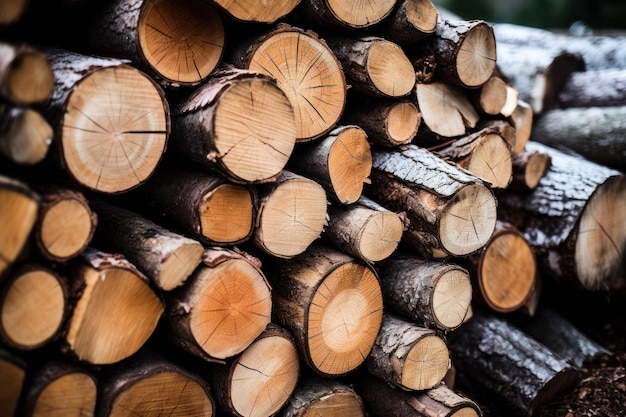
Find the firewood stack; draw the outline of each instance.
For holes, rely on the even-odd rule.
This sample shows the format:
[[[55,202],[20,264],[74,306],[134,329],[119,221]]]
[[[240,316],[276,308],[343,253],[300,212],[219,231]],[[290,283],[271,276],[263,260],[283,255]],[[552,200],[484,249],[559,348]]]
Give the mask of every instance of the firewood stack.
[[[592,291],[623,291],[626,232],[626,187],[620,119],[624,98],[606,94],[609,111],[593,109],[616,121],[605,139],[620,157],[598,161],[589,142],[589,159],[556,149],[556,145],[575,146],[556,137],[573,123],[556,119],[571,109],[551,109],[552,105],[596,106],[605,95],[585,89],[587,55],[553,49],[525,54],[522,66],[510,60],[506,48],[536,48],[500,34],[500,27],[483,21],[448,18],[428,0],[386,0],[357,3],[335,0],[241,2],[193,0],[30,1],[0,4],[0,231],[0,387],[0,415],[229,415],[238,417],[282,415],[481,416],[480,406],[454,387],[455,372],[471,374],[527,415],[573,384],[577,370],[565,357],[503,319],[501,314],[518,312],[532,319],[539,310],[542,278]],[[611,69],[616,86],[623,73]]]

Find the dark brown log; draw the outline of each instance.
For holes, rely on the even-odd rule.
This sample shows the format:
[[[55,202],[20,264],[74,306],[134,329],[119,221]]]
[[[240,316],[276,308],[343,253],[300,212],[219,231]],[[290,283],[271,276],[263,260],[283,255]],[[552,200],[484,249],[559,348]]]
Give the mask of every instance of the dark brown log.
[[[297,6],[301,0],[275,0],[251,3],[238,0],[215,0],[215,4],[218,6],[231,17],[239,21],[247,22],[266,23],[273,23],[291,13]]]
[[[0,95],[18,105],[28,105],[42,102],[50,96],[53,90],[54,78],[50,63],[45,53],[25,44],[17,44],[0,42]]]
[[[339,29],[364,29],[384,20],[390,15],[396,4],[397,0],[372,0],[362,3],[355,4],[348,0],[303,0],[301,4],[302,14],[310,21],[324,27],[329,27]]]
[[[496,200],[492,190],[481,179],[462,169],[443,160],[427,150],[410,145],[405,150],[380,150],[373,152],[372,186],[366,188],[366,195],[388,208],[397,212],[405,212],[410,222],[409,228],[404,234],[405,240],[424,257],[444,257],[449,255],[464,256],[476,251],[483,247],[493,232],[496,220]]]
[[[203,85],[184,98],[173,108],[172,127],[172,149],[186,158],[224,175],[234,182],[243,183],[259,183],[273,181],[284,167],[292,152],[296,141],[296,128],[293,109],[287,97],[272,79],[260,73],[236,69],[226,69],[214,72]]]
[[[127,191],[140,185],[151,175],[163,156],[169,135],[169,106],[160,87],[146,74],[118,60],[83,55],[59,49],[45,49],[53,69],[55,80],[54,92],[45,105],[44,114],[55,130],[55,143],[58,154],[56,159],[75,181],[93,191],[112,194]]]
[[[473,318],[460,328],[450,334],[448,343],[458,372],[463,374],[473,383],[502,398],[526,416],[531,416],[538,408],[554,399],[557,395],[570,389],[578,377],[577,369],[543,345],[503,319],[492,314],[475,309]]]
[[[19,21],[22,16],[28,8],[30,1],[28,0],[17,0],[13,1],[2,2],[0,5],[0,29],[4,29],[4,28],[13,24]]]
[[[458,328],[464,321],[468,313],[472,299],[472,286],[468,271],[457,264],[436,260],[426,260],[411,255],[399,254],[386,259],[376,266],[381,279],[384,300],[387,311],[405,317],[409,320],[424,327],[440,329],[445,332]]]
[[[337,250],[315,242],[306,252],[289,260],[277,262],[269,258],[265,262],[274,293],[274,316],[278,323],[290,330],[297,342],[301,356],[311,369],[323,376],[334,377],[349,373],[361,365],[370,352],[381,324],[383,312],[382,294],[376,271],[364,262]]]
[[[578,287],[594,291],[623,291],[626,287],[624,276],[625,266],[623,258],[623,251],[626,244],[626,212],[625,208],[626,179],[622,173],[594,163],[581,157],[571,155],[532,141],[527,144],[528,151],[540,151],[550,155],[552,164],[531,193],[503,193],[499,198],[501,219],[511,223],[520,230],[535,252],[540,270],[560,282],[566,282]]]
[[[43,161],[47,154],[53,137],[53,131],[50,125],[37,110],[30,108],[14,106],[3,100],[0,103],[0,154],[13,163],[23,165],[33,165]]]
[[[407,390],[427,390],[439,384],[443,379],[450,365],[450,357],[446,342],[434,330],[418,326],[413,323],[386,312],[383,316],[383,320],[381,328],[371,352],[364,363],[367,371],[387,382]]]
[[[26,370],[27,364],[23,359],[0,346],[0,384],[3,388],[0,392],[0,415],[7,416],[14,416],[16,411],[26,375]]]
[[[172,342],[193,354],[208,361],[219,362],[240,353],[250,345],[269,323],[272,308],[271,289],[258,265],[258,259],[226,248],[210,248],[205,251],[202,265],[189,277],[183,286],[167,294],[167,309],[164,321],[167,327],[167,334]]]
[[[376,26],[376,30],[384,38],[401,45],[405,45],[417,42],[435,33],[439,14],[437,9],[431,0],[398,0],[398,4],[393,10],[390,16],[384,19],[380,25]]]
[[[626,105],[626,68],[622,69],[606,69],[575,72],[571,74],[566,80],[558,94],[558,101],[559,107],[569,108],[574,107],[597,107],[620,106]]]
[[[521,152],[513,154],[513,175],[511,183],[508,188],[512,191],[523,192],[530,191],[537,187],[540,180],[548,169],[551,162],[550,154],[538,151],[529,151],[525,149]]]

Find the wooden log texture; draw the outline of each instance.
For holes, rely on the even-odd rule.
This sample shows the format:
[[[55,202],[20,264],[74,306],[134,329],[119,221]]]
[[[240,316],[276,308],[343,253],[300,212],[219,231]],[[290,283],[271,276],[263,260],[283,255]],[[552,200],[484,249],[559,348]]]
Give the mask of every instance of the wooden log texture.
[[[0,95],[6,99],[18,105],[30,105],[43,102],[52,94],[54,83],[54,75],[49,61],[46,54],[33,47],[23,43],[19,44],[0,42]]]
[[[214,73],[205,83],[174,106],[172,121],[172,148],[176,153],[209,169],[219,172],[234,182],[243,183],[260,183],[274,181],[287,162],[293,150],[296,139],[296,128],[293,109],[287,97],[272,79],[260,73],[236,69],[226,69]]]
[[[363,29],[374,25],[386,19],[392,12],[398,0],[370,0],[363,3],[355,4],[348,0],[303,0],[301,4],[301,12],[309,21],[313,22],[322,27],[329,27],[337,29],[346,29],[350,30]]]
[[[0,103],[0,154],[13,163],[21,165],[33,165],[43,161],[47,154],[53,137],[53,130],[47,120],[42,116],[40,112],[32,108],[15,106],[3,100]]]
[[[501,112],[507,101],[507,84],[503,79],[495,75],[493,75],[487,82],[477,89],[470,90],[468,94],[474,106],[481,114],[489,116],[496,116]]]
[[[530,140],[533,132],[534,115],[532,107],[528,103],[518,98],[518,102],[511,116],[513,122],[515,126],[515,144],[513,148],[513,153],[521,153],[525,148],[526,143]]]
[[[376,30],[382,37],[400,45],[405,45],[418,42],[434,34],[436,29],[439,14],[436,6],[429,0],[398,0],[398,4],[393,10],[389,17],[385,18],[380,24],[376,26]]]
[[[30,1],[28,0],[18,0],[14,1],[8,2],[3,2],[0,6],[0,28],[5,28],[19,22],[21,18],[25,12],[28,8]]]
[[[8,416],[14,416],[19,404],[19,399],[23,389],[24,381],[26,377],[26,369],[27,365],[24,360],[10,351],[3,347],[0,347],[0,383],[3,388],[0,392],[0,414]]]
[[[216,0],[215,4],[232,18],[238,21],[257,23],[273,23],[291,13],[299,4],[302,0],[274,0],[261,2],[257,2],[251,4],[241,0]]]
[[[558,101],[559,107],[567,108],[576,107],[600,107],[621,106],[626,105],[626,68],[622,69],[610,69],[581,71],[572,73],[566,80],[558,94]]]
[[[531,151],[524,149],[522,152],[514,153],[512,158],[513,172],[512,181],[508,188],[509,190],[519,192],[531,191],[538,186],[540,180],[546,172],[550,165],[551,159],[549,154],[538,151]]]

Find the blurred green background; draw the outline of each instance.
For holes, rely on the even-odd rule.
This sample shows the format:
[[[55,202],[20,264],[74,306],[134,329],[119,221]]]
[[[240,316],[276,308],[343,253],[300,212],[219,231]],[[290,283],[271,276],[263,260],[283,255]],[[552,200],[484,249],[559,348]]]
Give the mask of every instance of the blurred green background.
[[[575,22],[582,22],[593,30],[616,29],[626,29],[626,0],[433,0],[434,5],[446,8],[465,19],[481,19],[497,23],[501,22],[512,23],[536,27],[554,29],[567,29]]]

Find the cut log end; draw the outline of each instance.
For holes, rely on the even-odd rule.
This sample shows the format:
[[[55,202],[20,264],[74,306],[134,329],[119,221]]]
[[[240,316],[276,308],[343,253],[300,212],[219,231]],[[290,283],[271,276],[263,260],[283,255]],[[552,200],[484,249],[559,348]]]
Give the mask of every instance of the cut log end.
[[[4,135],[0,136],[0,152],[10,160],[18,164],[29,165],[33,165],[42,161],[46,156],[51,143],[52,143],[53,131],[51,126],[39,112],[29,108],[25,108],[16,115],[10,128]]]
[[[422,114],[423,120],[426,126],[435,134],[445,137],[454,137],[464,135],[468,127],[472,128],[476,126],[480,117],[469,100],[461,90],[450,84],[435,81],[428,84],[416,84],[416,91],[418,106]]]
[[[84,413],[91,413],[95,410],[97,391],[95,382],[92,376],[85,372],[71,372],[50,381],[36,398],[36,403],[33,407],[33,416],[40,416],[61,417],[73,415],[84,415]]]
[[[413,390],[423,390],[432,388],[441,381],[447,372],[450,364],[449,352],[445,342],[442,338],[434,334],[422,338],[412,346],[406,357],[404,366],[402,370],[401,383],[403,387]]]
[[[144,182],[153,172],[164,153],[169,132],[169,125],[166,102],[158,86],[145,75],[131,67],[121,66],[105,68],[91,73],[78,85],[70,96],[63,122],[61,144],[64,161],[72,176],[80,183],[93,190],[108,193],[116,193],[126,191]]]
[[[341,0],[324,0],[328,8],[338,22],[341,22],[344,26],[355,29],[369,27],[381,21],[389,15],[398,0],[369,0],[361,4],[357,8],[351,1]]]
[[[513,177],[510,188],[514,190],[529,191],[537,187],[541,179],[546,172],[550,163],[550,156],[546,153],[535,151],[524,151],[513,154]]]
[[[371,78],[374,85],[383,95],[391,97],[400,97],[408,95],[412,90],[415,84],[415,72],[412,64],[403,51],[399,46],[391,42],[381,39],[381,41],[374,43],[371,47],[368,54],[366,66],[367,73]]]
[[[401,102],[394,105],[390,110],[386,119],[386,125],[388,136],[392,141],[399,145],[409,143],[417,133],[418,130],[421,123],[421,114],[414,104],[407,102]]]
[[[251,234],[253,227],[254,198],[250,189],[236,184],[222,184],[206,196],[198,210],[198,215],[200,219],[200,234],[205,238],[215,243],[222,244],[241,241]]]
[[[330,149],[328,157],[329,176],[336,195],[340,202],[345,203],[352,203],[358,200],[362,193],[364,184],[370,174],[372,165],[372,159],[370,146],[367,140],[367,136],[363,130],[357,126],[349,126],[338,133],[338,137]]]
[[[38,231],[43,255],[55,260],[67,260],[79,255],[89,243],[96,227],[92,212],[84,201],[69,198],[59,200],[49,206],[41,213],[38,226]]]
[[[232,17],[240,21],[246,22],[269,23],[273,23],[288,14],[299,4],[301,0],[273,0],[260,2],[256,2],[252,4],[237,0],[216,0],[215,3],[228,13]]]
[[[515,126],[515,143],[513,151],[517,153],[522,152],[531,137],[533,130],[532,128],[534,115],[533,110],[530,105],[522,100],[519,100],[512,114]]]
[[[496,42],[493,30],[491,26],[484,22],[480,22],[471,28],[458,47],[458,52],[456,58],[456,69],[459,79],[466,87],[471,88],[479,87],[486,83],[491,77],[496,67]]]
[[[146,2],[139,17],[137,28],[139,44],[145,59],[150,67],[166,81],[183,84],[198,84],[212,72],[220,62],[224,46],[225,34],[221,18],[216,9],[209,3],[199,0],[187,1],[183,3],[170,0]]]
[[[502,189],[507,187],[511,181],[512,177],[512,155],[506,140],[498,134],[494,133],[490,133],[483,136],[476,145],[470,159],[467,169],[474,174],[484,179],[490,183],[492,188],[497,188]]]
[[[433,4],[431,0],[410,0],[406,2],[407,4],[407,17],[414,27],[425,34],[431,34],[435,32],[439,14],[436,6]]]
[[[180,286],[193,271],[199,263],[204,250],[201,244],[197,242],[188,242],[183,244],[170,254],[162,265],[158,279],[158,284],[164,291],[168,291]]]
[[[472,287],[469,275],[464,269],[458,268],[454,268],[442,274],[436,283],[432,295],[432,302],[431,302],[435,320],[440,323],[441,327],[445,329],[457,329],[465,320],[472,301]]]
[[[479,108],[487,115],[498,115],[506,104],[507,98],[507,90],[505,81],[498,77],[492,77],[481,87],[478,99]]]
[[[404,229],[404,225],[400,217],[392,212],[377,212],[370,217],[365,225],[362,229],[359,251],[364,259],[375,262],[385,259],[390,256],[396,249],[402,237]]]
[[[2,177],[0,177],[0,228],[3,232],[4,238],[0,242],[0,276],[9,265],[15,261],[25,244],[36,221],[39,203],[33,196],[10,187],[2,187]]]
[[[52,92],[54,85],[54,76],[50,64],[46,55],[38,51],[29,48],[19,52],[9,67],[5,76],[5,81],[7,88],[6,95],[14,102],[20,104],[29,104],[42,102],[49,97]]]

